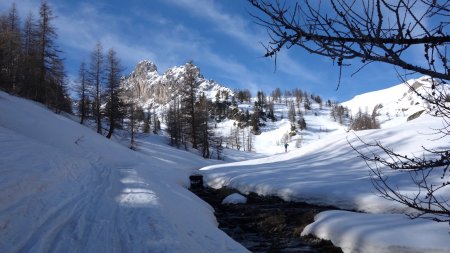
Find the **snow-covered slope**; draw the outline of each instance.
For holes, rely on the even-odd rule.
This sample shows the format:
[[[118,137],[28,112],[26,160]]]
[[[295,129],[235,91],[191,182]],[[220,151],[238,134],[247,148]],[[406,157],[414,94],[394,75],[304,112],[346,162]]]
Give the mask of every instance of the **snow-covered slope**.
[[[284,144],[288,142],[290,151],[324,137],[324,136],[338,132],[343,132],[346,127],[333,121],[330,116],[330,108],[320,106],[312,100],[312,109],[307,111],[302,112],[308,126],[306,130],[298,132],[298,135],[286,140],[286,136],[291,132],[291,123],[287,120],[288,114],[288,102],[279,102],[274,104],[274,113],[278,120],[275,122],[268,121],[264,122],[265,126],[261,130],[262,134],[252,136],[252,151],[264,155],[270,155],[284,152]],[[126,98],[136,100],[145,110],[149,109],[159,117],[164,128],[165,125],[164,110],[167,109],[167,104],[175,97],[179,96],[184,88],[183,81],[190,63],[180,66],[173,67],[169,69],[163,74],[159,74],[156,65],[152,62],[144,60],[137,64],[136,68],[127,77],[123,78],[122,83],[123,87],[130,97]],[[227,100],[230,104],[235,93],[230,89],[212,80],[209,80],[202,76],[199,69],[194,65],[193,66],[198,84],[199,82],[198,94],[205,94],[208,99],[214,102],[218,99],[221,101]],[[231,130],[237,121],[223,117],[223,121],[218,123],[214,122],[216,130],[216,134],[226,140],[230,135]],[[249,102],[238,103],[239,109],[244,113],[247,109],[252,113],[254,104],[256,97]],[[252,130],[248,127],[240,132],[247,131],[240,136],[248,139],[248,133]],[[294,102],[295,98],[290,96],[289,102]],[[303,102],[300,107],[303,108]]]
[[[359,111],[371,113],[376,105],[381,104],[382,108],[378,110],[379,115],[377,119],[380,121],[382,128],[399,125],[405,123],[408,117],[419,111],[427,109],[427,105],[411,88],[426,96],[431,93],[431,79],[425,76],[420,78],[408,80],[406,83],[402,83],[386,89],[366,93],[356,96],[352,99],[341,104],[349,108],[354,116]]]
[[[368,149],[359,139],[372,143],[377,141],[401,154],[422,156],[424,147],[431,149],[450,149],[447,138],[439,139],[434,133],[444,125],[441,119],[424,114],[412,121],[406,121],[406,117],[415,107],[418,100],[402,86],[397,86],[390,89],[359,96],[345,104],[353,109],[361,107],[367,102],[370,107],[382,102],[387,111],[405,110],[405,116],[400,115],[395,123],[381,129],[352,132],[335,132],[303,146],[299,149],[261,159],[209,166],[201,169],[209,186],[218,188],[226,186],[237,189],[243,193],[254,192],[264,195],[276,195],[286,200],[303,201],[315,204],[332,205],[346,209],[367,212],[366,214],[338,211],[326,212],[316,217],[316,221],[302,233],[311,234],[330,240],[347,252],[450,252],[450,245],[448,241],[449,225],[442,223],[438,223],[428,220],[411,220],[397,213],[412,211],[402,206],[378,197],[370,179],[370,171],[366,164],[351,147],[349,143],[355,148],[370,155],[377,150]],[[417,189],[412,182],[408,173],[388,171],[390,182],[404,192],[416,193]],[[441,183],[441,171],[431,175],[428,182]],[[450,191],[448,187],[438,195],[444,199],[450,199]],[[418,79],[411,84],[420,85],[424,79]]]
[[[288,151],[295,150],[308,144],[314,142],[331,135],[345,132],[348,127],[340,124],[336,122],[331,118],[330,113],[331,108],[325,106],[321,106],[317,103],[311,102],[311,110],[304,110],[302,107],[302,116],[306,122],[307,128],[303,130],[298,129],[297,123],[297,134],[293,136],[288,135],[291,131],[291,123],[288,119],[288,113],[289,109],[286,103],[280,103],[274,102],[274,114],[278,121],[273,122],[269,119],[260,122],[264,124],[261,128],[261,134],[252,136],[252,152],[264,155],[271,155],[285,153],[284,143],[288,144]],[[216,125],[216,133],[226,139],[231,134],[231,130],[235,129],[236,120],[226,120]],[[254,107],[253,103],[244,103],[238,105],[242,111],[248,110],[252,112]],[[239,131],[243,132],[246,137],[250,131],[249,127]],[[295,101],[294,97],[289,100]],[[300,117],[297,114],[296,119]]]
[[[354,220],[349,214],[323,215],[317,218],[319,222],[307,231],[321,237],[332,240],[334,244],[343,247],[344,252],[450,252],[450,244],[448,244],[448,224],[438,223],[427,220],[413,221],[405,219],[396,224],[396,230],[390,230],[391,224],[379,224],[376,219],[395,219],[394,213],[408,211],[403,207],[376,196],[375,191],[370,180],[369,170],[364,162],[348,144],[347,140],[357,149],[369,152],[361,142],[357,140],[355,133],[351,132],[327,137],[286,154],[282,154],[260,159],[220,165],[213,165],[201,169],[209,186],[216,188],[225,186],[235,188],[244,193],[253,192],[264,195],[276,195],[286,200],[301,201],[324,205],[332,205],[342,208],[380,214],[384,214],[385,218],[368,214],[362,219]],[[425,114],[417,119],[398,126],[386,129],[361,131],[356,133],[361,139],[369,142],[378,141],[400,153],[421,155],[423,151],[421,145],[430,148],[443,147],[450,148],[446,140],[431,141],[429,133],[435,128],[442,126],[440,121]],[[390,179],[403,191],[416,191],[408,176],[408,173],[390,173]],[[368,233],[376,225],[376,229],[388,235],[374,237],[375,233]],[[450,191],[444,191],[442,196],[445,200],[450,198]],[[424,226],[431,232],[425,235],[422,231]],[[423,240],[423,235],[430,239],[428,243]],[[417,247],[417,241],[424,243]],[[388,238],[399,238],[394,240]]]
[[[0,92],[0,252],[247,252],[244,248],[219,230],[211,207],[200,200],[185,188],[192,169],[205,165],[204,159],[186,152],[170,148],[161,140],[153,139],[151,143],[141,143],[142,155],[97,134],[90,129],[62,116],[55,114],[38,104]]]

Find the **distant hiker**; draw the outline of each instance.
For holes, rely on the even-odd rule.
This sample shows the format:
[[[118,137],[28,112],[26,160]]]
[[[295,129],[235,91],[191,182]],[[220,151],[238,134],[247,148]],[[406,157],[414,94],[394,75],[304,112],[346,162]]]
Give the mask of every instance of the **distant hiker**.
[[[284,148],[285,146],[285,152],[287,152],[287,147],[288,149],[289,144],[285,143]]]

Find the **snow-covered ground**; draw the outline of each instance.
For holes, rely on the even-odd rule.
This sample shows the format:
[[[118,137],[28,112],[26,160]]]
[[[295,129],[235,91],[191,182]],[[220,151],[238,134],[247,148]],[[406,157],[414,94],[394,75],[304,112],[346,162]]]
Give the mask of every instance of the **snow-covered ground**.
[[[384,146],[393,148],[397,153],[421,156],[424,152],[422,147],[449,149],[448,139],[436,139],[436,135],[430,134],[443,126],[439,119],[425,115],[408,122],[403,115],[383,120],[382,129],[354,132],[336,131],[332,134],[324,135],[319,139],[317,134],[321,131],[311,132],[317,141],[312,141],[298,149],[264,158],[227,164],[212,165],[201,169],[209,186],[216,188],[225,186],[237,189],[243,193],[255,192],[262,195],[274,195],[290,201],[305,201],[313,204],[332,205],[345,209],[367,212],[364,214],[351,212],[333,211],[322,213],[316,217],[316,221],[302,233],[311,234],[330,240],[346,252],[450,252],[449,234],[450,230],[448,224],[438,223],[428,220],[411,220],[399,213],[412,211],[404,207],[377,196],[370,179],[370,171],[366,164],[351,147],[349,143],[362,152],[372,152],[358,138],[368,142],[380,141]],[[391,182],[404,192],[416,192],[407,173],[388,172]],[[380,101],[379,94],[386,93],[396,101],[400,93],[391,91],[375,92],[375,97],[366,94],[359,97],[366,101]],[[400,109],[406,107],[400,102],[391,106],[385,103],[384,110],[391,110],[393,106]],[[440,193],[443,199],[450,199],[449,189]],[[401,96],[409,90],[399,87],[394,87],[400,90]],[[350,101],[347,106],[353,103],[355,108],[360,107],[356,101]],[[438,179],[439,175],[428,179],[432,181]],[[307,117],[318,117],[311,115]]]
[[[289,137],[286,142],[286,138],[291,131],[291,123],[288,119],[288,106],[284,103],[274,103],[274,111],[277,121],[273,122],[269,119],[266,121],[259,121],[265,125],[261,127],[261,134],[257,135],[252,135],[253,146],[250,155],[254,154],[254,158],[284,153],[285,151],[284,144],[287,142],[289,151],[295,150],[307,144],[338,133],[344,133],[348,127],[335,122],[330,116],[330,108],[323,106],[321,109],[319,104],[312,102],[311,109],[305,112],[302,104],[301,108],[303,116],[307,124],[306,130],[297,130],[297,135]],[[228,120],[218,123],[215,132],[218,136],[229,137],[232,129],[236,128],[234,120]],[[244,111],[246,110],[253,111],[253,107],[252,103],[239,104],[239,108]],[[250,130],[248,126],[245,130],[245,137]],[[294,102],[295,98],[289,98]],[[247,159],[252,158],[246,155]],[[225,159],[228,163],[230,160]]]
[[[218,229],[212,208],[187,190],[189,175],[200,168],[208,185],[217,188],[226,186],[238,189],[242,193],[254,192],[264,195],[276,195],[286,200],[300,201],[366,212],[330,211],[319,214],[315,222],[307,227],[302,234],[311,234],[330,240],[346,252],[450,252],[449,225],[425,220],[410,220],[400,213],[410,210],[376,196],[366,164],[347,143],[362,151],[369,152],[356,136],[368,142],[378,141],[400,153],[420,155],[424,152],[420,146],[448,148],[449,144],[445,139],[434,140],[433,129],[442,127],[442,122],[425,114],[407,123],[406,117],[424,107],[406,87],[396,86],[390,89],[361,95],[345,103],[354,113],[360,108],[369,107],[384,102],[380,118],[382,129],[347,133],[347,127],[334,122],[329,115],[330,108],[319,108],[318,104],[312,103],[312,110],[303,114],[308,126],[289,141],[288,153],[284,151],[282,138],[290,131],[290,123],[287,119],[287,105],[275,104],[275,112],[280,120],[266,123],[261,135],[255,136],[252,154],[225,148],[224,159],[227,163],[204,159],[194,153],[169,147],[167,137],[152,135],[139,136],[137,153],[120,144],[121,140],[111,141],[66,117],[52,113],[41,105],[0,92],[0,252],[244,252],[248,251]],[[389,178],[403,191],[414,191],[407,174],[392,172]],[[225,136],[233,126],[232,120],[217,124],[217,131]],[[229,198],[228,202],[245,201],[243,197],[235,195]],[[449,190],[442,193],[442,197],[450,199]],[[417,86],[426,79],[410,81]],[[302,138],[298,148],[297,138]]]
[[[378,111],[379,115],[377,118],[381,125],[381,128],[385,128],[402,124],[406,122],[408,117],[419,111],[425,110],[427,107],[426,103],[414,92],[410,89],[412,88],[426,96],[431,93],[431,87],[430,78],[426,76],[423,77],[409,80],[405,83],[399,84],[386,89],[370,92],[356,96],[352,99],[341,104],[348,107],[354,116],[360,109],[363,112],[368,112],[370,115],[376,105],[381,105],[381,107]]]
[[[212,208],[187,190],[188,176],[195,169],[207,165],[208,161],[196,155],[169,147],[166,139],[155,137],[140,140],[140,152],[135,152],[97,134],[90,129],[60,115],[55,114],[38,104],[0,92],[0,252],[248,252],[245,248],[218,229]]]
[[[437,252],[450,252],[450,245],[448,238],[450,230],[447,224],[440,224],[428,220],[414,221],[402,218],[401,222],[395,224],[399,240],[385,240],[393,237],[394,233],[390,232],[390,236],[373,237],[373,233],[368,232],[374,222],[378,231],[391,230],[392,223],[380,223],[376,220],[384,217],[388,220],[395,220],[399,212],[408,211],[403,207],[376,196],[370,180],[369,170],[364,162],[347,143],[347,139],[356,148],[364,151],[365,146],[357,140],[355,133],[351,132],[325,138],[294,151],[259,159],[226,164],[212,165],[201,169],[209,186],[216,188],[225,186],[237,189],[243,193],[255,192],[262,195],[275,195],[289,201],[305,201],[312,204],[331,205],[346,209],[368,212],[359,223],[351,217],[351,212],[344,215],[319,216],[317,222],[307,231],[321,237],[332,240],[334,244],[343,248],[344,252],[434,252],[425,250],[433,249]],[[371,142],[377,140],[389,147],[395,147],[396,152],[419,155],[423,152],[421,145],[428,147],[448,147],[448,143],[444,140],[431,141],[432,136],[424,134],[432,132],[431,128],[443,126],[434,118],[426,115],[397,127],[387,129],[362,131],[356,133],[361,139]],[[391,173],[390,177],[401,190],[414,191],[414,187],[410,183],[409,174]],[[442,197],[449,199],[450,192],[446,191]],[[430,233],[421,232],[425,225]],[[359,213],[354,213],[355,217],[362,217]],[[434,244],[435,240],[440,240],[441,244]],[[421,248],[416,247],[419,240]],[[385,214],[383,216],[371,214]],[[360,240],[361,244],[354,241]],[[424,237],[431,240],[423,240]]]

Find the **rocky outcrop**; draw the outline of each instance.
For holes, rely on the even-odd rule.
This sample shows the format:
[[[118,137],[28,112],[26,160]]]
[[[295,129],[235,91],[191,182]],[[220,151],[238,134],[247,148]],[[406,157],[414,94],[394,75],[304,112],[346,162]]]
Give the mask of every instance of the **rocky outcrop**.
[[[170,68],[163,74],[159,74],[157,67],[153,62],[145,60],[139,62],[131,74],[122,79],[122,86],[130,100],[134,100],[146,109],[148,106],[157,107],[168,104],[174,96],[179,95],[184,85],[183,81],[186,71],[186,65],[178,66]],[[219,92],[221,98],[223,99],[227,93],[231,97],[233,94],[232,90],[212,80],[205,79],[198,68],[199,67],[194,66],[197,70],[198,74],[196,80],[199,84],[198,94],[204,93],[211,100],[215,99],[217,93]]]

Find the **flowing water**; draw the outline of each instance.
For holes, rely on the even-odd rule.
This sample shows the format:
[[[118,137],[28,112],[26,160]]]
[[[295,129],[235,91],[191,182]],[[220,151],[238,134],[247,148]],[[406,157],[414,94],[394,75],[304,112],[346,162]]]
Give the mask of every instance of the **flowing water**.
[[[335,247],[328,241],[321,240],[310,236],[302,237],[300,235],[304,227],[313,221],[315,215],[322,211],[336,209],[332,207],[324,207],[295,202],[286,202],[276,197],[262,197],[255,194],[248,194],[246,204],[223,205],[222,200],[228,195],[236,191],[228,189],[222,189],[216,190],[209,188],[197,188],[190,190],[214,207],[216,219],[219,223],[219,228],[248,249],[253,252],[331,252],[329,253],[342,252],[339,248]]]

